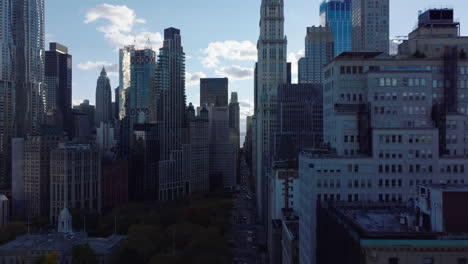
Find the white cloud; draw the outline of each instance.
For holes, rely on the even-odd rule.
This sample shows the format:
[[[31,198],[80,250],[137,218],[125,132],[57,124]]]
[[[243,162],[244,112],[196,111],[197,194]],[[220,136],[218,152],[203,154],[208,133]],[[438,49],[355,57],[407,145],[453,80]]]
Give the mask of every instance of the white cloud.
[[[257,58],[257,49],[255,44],[250,41],[244,41],[240,42],[238,41],[228,40],[223,42],[215,42],[209,43],[208,47],[201,52],[207,56],[202,59],[202,63],[204,67],[211,68],[218,67],[220,63],[220,59],[235,60],[248,60],[255,61]]]
[[[303,49],[296,52],[292,52],[288,54],[288,62],[291,62],[291,70],[292,74],[297,74],[298,72],[298,63],[299,59],[305,56],[305,50]]]
[[[254,69],[250,68],[246,68],[236,65],[230,65],[232,66],[222,67],[214,72],[216,73],[216,74],[223,77],[227,77],[232,80],[241,80],[252,79],[254,74]]]
[[[99,73],[100,73],[101,70],[104,66],[108,75],[109,76],[118,76],[119,69],[118,65],[110,62],[104,61],[88,61],[84,63],[79,63],[77,66],[79,69],[87,71],[95,71]]]
[[[207,77],[205,73],[201,72],[197,72],[193,73],[186,72],[186,85],[189,86],[194,86],[199,84],[200,80],[200,78],[205,78]]]
[[[80,105],[82,102],[83,104],[84,99],[74,99],[73,98],[72,103],[73,106],[77,106]]]
[[[163,38],[159,32],[153,32],[145,31],[136,33],[133,28],[137,24],[142,24],[146,23],[146,19],[138,18],[134,10],[124,5],[118,5],[102,4],[90,9],[86,14],[84,22],[87,24],[94,23],[100,20],[104,20],[108,22],[106,25],[98,27],[97,30],[104,33],[104,35],[108,42],[117,49],[127,45],[134,45],[138,48],[143,48],[147,46],[146,44],[149,39],[153,50],[157,50],[162,46]]]
[[[252,116],[254,113],[254,103],[249,100],[239,100],[240,111],[240,115],[241,119],[246,119],[247,116]]]

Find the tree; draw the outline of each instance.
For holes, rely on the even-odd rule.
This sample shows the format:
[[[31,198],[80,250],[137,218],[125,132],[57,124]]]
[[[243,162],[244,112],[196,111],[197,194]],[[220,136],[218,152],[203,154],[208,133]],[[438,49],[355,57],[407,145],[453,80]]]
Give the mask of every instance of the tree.
[[[13,240],[16,239],[17,236],[22,235],[27,233],[27,228],[24,222],[13,222],[0,229],[0,244],[3,244]]]
[[[36,264],[59,264],[58,259],[58,252],[53,252],[48,254],[44,256],[43,256],[36,261]]]
[[[73,247],[72,252],[72,264],[99,264],[98,259],[93,249],[87,244],[83,245],[78,245]]]

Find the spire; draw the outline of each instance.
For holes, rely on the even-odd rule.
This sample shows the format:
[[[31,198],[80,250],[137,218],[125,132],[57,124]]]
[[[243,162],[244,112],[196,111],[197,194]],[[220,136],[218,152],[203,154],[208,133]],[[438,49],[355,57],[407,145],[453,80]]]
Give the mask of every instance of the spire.
[[[149,49],[152,50],[152,44],[150,38],[148,37],[146,42],[145,45],[145,49]]]
[[[103,77],[107,77],[107,74],[104,66],[103,66],[100,76]]]

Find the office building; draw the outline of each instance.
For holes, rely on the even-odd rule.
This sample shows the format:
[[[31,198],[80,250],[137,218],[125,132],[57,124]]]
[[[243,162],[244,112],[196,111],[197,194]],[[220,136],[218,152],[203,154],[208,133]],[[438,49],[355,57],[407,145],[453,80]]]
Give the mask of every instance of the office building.
[[[404,42],[397,57],[389,58],[378,52],[355,52],[343,53],[337,57],[325,68],[324,99],[324,141],[330,148],[305,151],[301,154],[299,167],[301,177],[299,214],[300,220],[300,247],[301,263],[315,263],[316,241],[316,219],[313,214],[316,210],[316,201],[370,201],[388,203],[415,200],[416,185],[444,182],[448,184],[463,184],[467,179],[466,163],[468,159],[468,141],[466,137],[468,126],[468,102],[465,94],[467,78],[468,62],[462,55],[468,44],[467,38],[459,37],[459,24],[446,16],[430,15],[448,11],[453,14],[453,10],[435,9],[419,15],[419,25]],[[419,55],[426,51],[435,51],[423,56]]]
[[[352,0],[324,0],[320,6],[320,25],[323,27],[329,27],[333,33],[334,47],[334,51],[333,56],[338,56],[343,52],[352,50]]]
[[[24,138],[12,138],[12,173],[11,204],[11,212],[13,217],[23,218],[26,216],[25,203],[26,200],[25,195],[24,167],[25,163],[25,153]]]
[[[298,79],[300,84],[304,83],[319,84],[323,83],[324,76],[323,67],[330,62],[334,55],[334,45],[333,34],[330,27],[316,27],[307,27],[307,34],[305,40],[305,57],[301,58],[298,63]]]
[[[5,195],[1,194],[0,197],[0,228],[2,228],[6,226],[10,221],[10,202],[8,198]]]
[[[120,118],[120,88],[118,87],[114,89],[114,94],[113,111],[113,116],[114,120],[119,120]]]
[[[89,142],[92,138],[93,136],[92,129],[89,125],[89,119],[87,115],[83,112],[77,109],[73,109],[72,111],[73,119],[73,140],[78,142],[85,143]]]
[[[278,86],[287,83],[287,40],[284,33],[284,4],[283,0],[274,1],[266,0],[262,0],[261,7],[260,30],[260,34],[258,42],[258,60],[256,65],[255,78],[255,138],[255,147],[254,152],[256,165],[256,201],[260,219],[264,219],[265,214],[267,174],[270,170],[271,166],[271,139],[276,127],[276,113],[277,105],[276,98]]]
[[[52,128],[43,129],[40,130],[40,135],[29,135],[24,142],[24,192],[26,204],[26,216],[31,218],[42,217],[48,217],[50,209],[50,156],[51,150],[57,147],[60,142],[67,141],[63,133],[60,129]]]
[[[252,168],[252,139],[253,135],[252,128],[252,116],[247,116],[246,119],[246,131],[245,138],[243,146],[243,150],[246,162],[249,167]]]
[[[12,136],[23,137],[30,133],[36,132],[43,117],[44,109],[44,101],[42,96],[44,91],[44,0],[34,0],[28,1],[21,0],[17,1],[2,1],[0,15],[2,21],[0,27],[0,49],[1,55],[0,72],[0,158],[0,191],[11,192],[11,140]]]
[[[389,41],[390,15],[389,17],[390,9],[390,0],[352,0],[352,41],[353,51],[369,51],[382,52],[385,54],[389,54]]]
[[[185,117],[186,104],[185,85],[185,54],[182,47],[180,30],[175,28],[168,28],[164,30],[164,43],[159,53],[156,69],[156,101],[157,113],[156,120],[158,124],[160,144],[159,185],[159,196],[161,200],[171,200],[188,195],[190,192],[190,149],[187,124]]]
[[[45,84],[46,82],[45,99],[46,111],[49,112],[54,111],[58,117],[54,118],[59,122],[59,128],[67,132],[68,136],[71,137],[73,128],[72,115],[72,56],[68,52],[68,48],[58,43],[50,43],[49,50],[45,54]]]
[[[320,228],[318,232],[318,263],[387,263],[392,264],[401,263],[405,264],[416,263],[466,263],[468,259],[468,241],[465,233],[457,232],[440,231],[424,228],[426,221],[423,215],[417,213],[419,208],[410,207],[403,204],[359,203],[350,203],[336,202],[334,203],[322,203],[318,211],[318,216]],[[444,210],[441,214],[441,218],[448,222],[461,222],[451,212]],[[464,191],[458,190],[458,196],[463,195],[466,202],[466,185]],[[459,210],[456,205],[452,205],[452,210]]]
[[[207,107],[209,124],[209,147],[210,153],[209,157],[210,165],[210,189],[213,190],[221,188],[233,188],[237,183],[237,172],[236,168],[237,163],[235,158],[236,152],[235,146],[229,139],[229,111],[228,107],[216,107],[212,105]]]
[[[96,91],[95,125],[100,126],[102,122],[107,123],[113,121],[112,101],[111,88],[110,84],[110,80],[107,76],[107,73],[104,67],[103,67],[97,82]]]
[[[154,124],[147,123],[145,124],[135,124],[133,130],[134,144],[132,148],[130,167],[131,174],[129,174],[129,191],[130,199],[134,201],[154,201],[159,200],[159,179],[160,145],[160,141],[158,127]]]
[[[200,105],[202,106],[209,105],[213,104],[214,106],[221,107],[228,107],[228,78],[200,78]]]
[[[240,164],[240,112],[240,108],[238,100],[238,96],[237,92],[231,92],[231,99],[229,105],[229,138],[231,142],[234,146],[236,152],[235,156],[236,162],[236,179],[237,183],[240,183],[240,170],[239,172]]]
[[[132,45],[119,49],[119,54],[119,117],[122,121],[127,113],[126,107],[127,103],[127,95],[128,90],[131,86],[131,55],[132,51],[135,51],[135,47]]]
[[[89,126],[93,133],[97,130],[95,129],[97,125],[95,121],[95,106],[90,104],[89,100],[84,100],[82,104],[73,107],[74,110],[78,110],[82,113],[84,113],[87,117],[87,121],[88,119]]]
[[[57,224],[58,217],[63,208],[76,209],[100,213],[102,206],[102,198],[101,187],[102,181],[101,172],[101,157],[98,149],[91,145],[87,144],[69,144],[61,143],[57,148],[51,151],[50,162],[50,213],[49,215],[51,223]]]
[[[114,157],[116,153],[117,141],[116,143],[115,137],[115,133],[116,129],[114,127],[113,123],[107,123],[101,122],[101,124],[97,129],[96,139],[96,143],[100,150],[102,155],[109,157]]]
[[[102,165],[102,184],[101,188],[102,196],[102,209],[112,209],[118,206],[128,203],[129,199],[128,191],[129,187],[128,182],[129,184],[129,162],[125,160],[119,160],[115,159],[103,158]]]
[[[208,111],[204,106],[200,111],[199,115],[195,115],[195,110],[192,104],[189,104],[187,111],[187,120],[189,123],[189,130],[191,150],[191,171],[190,188],[192,193],[199,192],[209,192],[209,166],[210,162],[209,147],[209,128]]]

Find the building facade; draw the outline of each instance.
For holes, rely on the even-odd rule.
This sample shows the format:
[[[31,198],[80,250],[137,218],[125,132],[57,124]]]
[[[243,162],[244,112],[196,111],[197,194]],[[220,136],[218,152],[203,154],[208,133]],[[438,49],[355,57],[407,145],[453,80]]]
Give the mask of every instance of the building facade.
[[[343,52],[352,50],[352,0],[324,0],[320,6],[320,25],[323,27],[329,27],[333,33],[334,47],[334,56],[337,56]]]
[[[236,152],[235,156],[236,162],[236,172],[237,183],[241,182],[239,176],[240,170],[240,116],[240,108],[238,100],[238,96],[237,92],[231,92],[231,99],[229,105],[229,137],[231,142],[234,146]]]
[[[41,135],[35,135],[28,136],[24,143],[24,191],[26,203],[26,216],[33,218],[38,217],[48,217],[50,210],[50,156],[51,150],[57,147],[60,142],[64,142],[66,139],[59,129],[50,129],[48,130],[41,131]]]
[[[58,127],[67,132],[68,136],[71,137],[73,128],[72,115],[72,56],[68,52],[68,48],[58,43],[50,43],[49,50],[45,54],[45,84],[46,82],[45,99],[46,111],[56,111],[58,116],[59,122],[62,127]]]
[[[389,54],[389,40],[390,38],[389,33],[390,23],[389,19],[390,7],[390,0],[379,0],[375,1],[371,0],[352,0],[352,39],[353,51],[373,51],[382,52],[385,54]]]
[[[271,165],[271,142],[273,133],[276,128],[276,115],[277,103],[276,99],[278,86],[287,83],[287,40],[284,34],[284,0],[262,0],[260,12],[260,34],[258,42],[258,58],[256,66],[255,83],[255,138],[256,136],[254,153],[256,165],[256,200],[260,219],[264,219],[265,214],[267,175],[270,171]]]
[[[168,28],[164,30],[164,43],[159,53],[156,69],[156,119],[159,131],[160,147],[159,182],[159,196],[161,200],[172,200],[189,194],[190,190],[190,148],[188,134],[187,123],[185,117],[186,104],[185,85],[185,54],[183,50],[180,30],[175,28]]]
[[[128,102],[127,97],[128,90],[131,86],[131,55],[132,51],[136,51],[134,46],[126,46],[119,50],[119,118],[123,120],[127,113],[126,106]]]
[[[51,151],[50,164],[50,222],[55,224],[61,211],[63,208],[78,209],[100,213],[102,206],[102,199],[101,186],[102,182],[101,159],[99,151],[94,146],[87,144],[60,144],[57,148]]]
[[[315,263],[316,220],[314,216],[316,201],[377,201],[385,203],[410,201],[415,199],[416,185],[443,182],[450,184],[463,184],[468,178],[466,167],[468,149],[466,137],[468,126],[466,86],[468,60],[462,55],[468,40],[458,35],[458,23],[451,22],[427,21],[422,13],[419,27],[413,31],[400,49],[400,54],[394,58],[389,58],[377,52],[361,52],[343,53],[332,61],[325,69],[324,100],[324,140],[331,148],[326,151],[306,151],[300,156],[301,194],[299,213],[301,234],[300,243],[301,263]],[[414,51],[434,50],[439,52],[429,53],[423,58]],[[435,28],[437,34],[429,28]]]
[[[324,66],[330,62],[334,55],[334,44],[333,33],[330,27],[314,27],[307,27],[307,34],[305,38],[305,57],[301,58],[298,63],[298,79],[300,84],[304,83],[319,84],[323,83],[324,77]]]
[[[96,126],[100,126],[102,122],[107,123],[113,121],[112,102],[112,95],[110,83],[110,79],[107,77],[107,73],[104,67],[103,68],[97,82],[96,91],[96,103],[95,118],[95,122]]]
[[[200,105],[203,106],[212,104],[218,107],[228,107],[228,78],[200,78]]]

